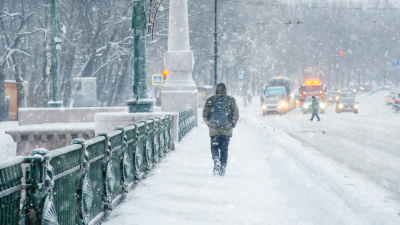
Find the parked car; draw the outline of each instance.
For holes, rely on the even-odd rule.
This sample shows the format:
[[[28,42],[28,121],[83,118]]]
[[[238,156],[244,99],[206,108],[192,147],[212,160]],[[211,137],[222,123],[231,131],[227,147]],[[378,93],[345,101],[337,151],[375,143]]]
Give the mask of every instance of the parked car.
[[[312,97],[307,97],[301,108],[303,112],[303,114],[308,114],[306,113],[312,112],[311,106],[312,104]],[[316,99],[319,103],[319,113],[324,114],[325,112],[326,105],[319,96],[314,97],[316,98]]]
[[[390,92],[389,95],[387,95],[385,99],[386,99],[386,105],[393,105],[394,101],[395,101],[396,93],[392,92]]]
[[[392,107],[395,113],[398,113],[400,110],[400,93],[399,93],[395,95],[395,97],[394,101],[392,105]]]
[[[336,105],[335,109],[336,113],[347,112],[349,112],[358,113],[359,105],[358,107],[358,102],[356,102],[354,98],[341,98],[339,102]]]

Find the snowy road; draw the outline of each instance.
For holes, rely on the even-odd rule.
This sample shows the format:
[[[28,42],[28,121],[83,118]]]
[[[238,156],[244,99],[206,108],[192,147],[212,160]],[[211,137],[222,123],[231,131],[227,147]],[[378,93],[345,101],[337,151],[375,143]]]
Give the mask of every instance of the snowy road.
[[[362,174],[368,174],[368,170],[360,172],[351,167],[346,167],[353,157],[359,157],[355,151],[335,150],[344,153],[343,161],[329,150],[322,150],[316,145],[311,146],[306,142],[302,142],[282,131],[291,128],[290,124],[282,125],[279,121],[285,124],[292,118],[302,118],[291,126],[299,132],[303,129],[310,132],[301,132],[308,136],[307,140],[316,140],[325,144],[321,138],[323,129],[336,140],[339,135],[333,136],[335,132],[344,132],[348,129],[340,129],[342,123],[329,118],[330,114],[334,118],[340,116],[349,117],[348,121],[359,125],[359,119],[368,116],[361,108],[359,117],[353,118],[352,114],[335,115],[329,111],[323,117],[323,123],[312,122],[305,120],[309,117],[294,111],[287,115],[281,116],[261,117],[257,107],[241,109],[242,119],[234,132],[229,151],[229,160],[226,177],[212,176],[212,164],[207,127],[202,123],[187,135],[178,146],[177,150],[172,152],[148,174],[147,178],[140,182],[135,189],[129,193],[127,201],[113,211],[111,219],[105,225],[130,224],[306,224],[400,224],[400,205],[396,194]],[[358,136],[359,142],[366,139]],[[384,136],[372,135],[378,139]],[[343,145],[349,145],[347,140]]]
[[[254,106],[245,110],[266,126],[276,128],[284,131],[299,140],[316,149],[323,154],[330,157],[357,172],[362,176],[368,177],[368,178],[400,195],[400,163],[400,138],[397,137],[400,130],[400,114],[394,114],[390,106],[385,106],[385,96],[389,93],[386,91],[374,93],[371,97],[369,93],[361,93],[355,98],[360,104],[359,114],[347,113],[343,113],[337,114],[334,110],[334,106],[330,106],[327,110],[325,114],[320,115],[322,122],[312,122],[307,120],[312,116],[309,114],[303,115],[300,109],[295,110],[286,115],[280,116],[262,116],[259,108]]]

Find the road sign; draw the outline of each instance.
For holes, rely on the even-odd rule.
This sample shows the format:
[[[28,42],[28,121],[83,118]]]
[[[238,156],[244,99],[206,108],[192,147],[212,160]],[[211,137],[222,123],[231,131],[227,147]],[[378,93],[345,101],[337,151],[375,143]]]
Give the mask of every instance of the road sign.
[[[245,73],[241,72],[239,74],[239,86],[243,86],[244,80],[244,74]]]
[[[152,85],[163,85],[163,84],[164,79],[163,81],[163,75],[161,74],[153,74],[152,77]]]
[[[296,76],[292,76],[292,80],[293,82],[297,82],[297,77]]]
[[[311,73],[312,71],[312,67],[307,67],[306,69],[306,73]]]
[[[394,60],[393,63],[394,66],[398,66],[399,64],[400,63],[396,60]]]

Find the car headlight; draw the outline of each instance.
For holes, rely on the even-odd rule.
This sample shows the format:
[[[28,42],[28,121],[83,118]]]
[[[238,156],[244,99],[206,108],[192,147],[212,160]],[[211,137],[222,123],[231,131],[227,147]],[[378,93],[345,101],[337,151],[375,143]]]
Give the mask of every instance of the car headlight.
[[[354,108],[357,109],[358,109],[358,105],[354,105]]]
[[[266,109],[266,106],[264,105],[262,105],[262,109]]]
[[[298,99],[297,101],[296,99],[296,103],[299,103]]]
[[[345,106],[343,104],[339,104],[339,108],[343,108]]]
[[[329,98],[330,102],[332,99],[333,98]]]
[[[339,98],[337,95],[335,99],[338,100]]]
[[[310,106],[308,104],[304,104],[303,106],[304,108],[308,108]]]
[[[354,89],[353,92],[356,92],[356,89]]]
[[[287,106],[286,102],[282,102],[281,105],[282,107],[286,107]]]
[[[320,103],[320,108],[325,108],[325,104],[323,102],[321,105]]]

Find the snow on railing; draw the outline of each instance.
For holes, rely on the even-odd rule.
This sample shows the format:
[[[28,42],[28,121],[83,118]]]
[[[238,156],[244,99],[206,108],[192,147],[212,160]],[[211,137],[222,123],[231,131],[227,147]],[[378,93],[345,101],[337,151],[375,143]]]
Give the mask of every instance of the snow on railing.
[[[137,182],[144,178],[145,172],[151,170],[154,164],[158,163],[172,148],[173,137],[171,116],[168,115],[141,121],[137,124],[131,124],[127,127],[117,127],[112,133],[100,133],[94,138],[89,140],[79,139],[73,139],[70,146],[50,151],[43,149],[32,150],[29,157],[20,157],[0,164],[0,202],[2,206],[0,217],[0,224],[97,224],[109,217],[111,211],[125,199],[127,194]],[[179,110],[179,139],[186,135],[194,126],[194,112],[192,108]],[[24,184],[22,183],[23,177],[23,164],[27,165]],[[22,190],[26,190],[26,196],[21,208]]]

